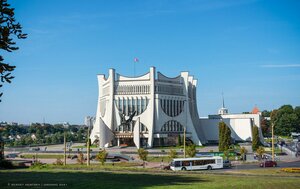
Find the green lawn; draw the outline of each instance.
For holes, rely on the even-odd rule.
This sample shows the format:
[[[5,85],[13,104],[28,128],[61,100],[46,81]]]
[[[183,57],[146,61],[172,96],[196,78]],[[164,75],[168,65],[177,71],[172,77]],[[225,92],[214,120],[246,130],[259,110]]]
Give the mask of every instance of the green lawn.
[[[241,170],[236,170],[232,169],[231,173],[239,174],[256,175],[263,175],[267,176],[272,175],[279,176],[290,176],[299,177],[300,180],[300,173],[295,173],[285,172],[280,169],[282,168],[259,168],[261,169],[257,169]]]
[[[58,158],[62,159],[64,157],[63,155],[55,154],[37,154],[37,158],[40,159],[58,159]],[[29,159],[31,158],[32,159],[35,154],[22,154],[23,159],[24,158],[29,158]]]
[[[174,158],[170,158],[167,156],[159,156],[161,157],[157,156],[148,156],[147,159],[148,162],[161,162],[162,159],[164,163],[171,162],[171,160]]]
[[[79,146],[73,146],[70,148],[87,148],[87,146],[81,145]],[[96,145],[91,145],[90,148],[98,148],[98,146]]]
[[[39,188],[57,188],[60,183],[61,188],[118,188],[168,188],[177,189],[188,188],[192,189],[205,188],[221,188],[219,189],[236,188],[250,189],[255,188],[270,188],[274,189],[289,188],[295,188],[299,187],[299,177],[285,177],[284,179],[276,176],[255,176],[221,175],[211,174],[205,171],[200,171],[199,173],[187,172],[168,172],[146,173],[122,172],[118,171],[110,172],[90,171],[84,170],[59,170],[55,169],[49,170],[41,170],[21,169],[17,170],[0,170],[0,189],[11,188],[26,188],[29,184],[37,186],[43,186]]]

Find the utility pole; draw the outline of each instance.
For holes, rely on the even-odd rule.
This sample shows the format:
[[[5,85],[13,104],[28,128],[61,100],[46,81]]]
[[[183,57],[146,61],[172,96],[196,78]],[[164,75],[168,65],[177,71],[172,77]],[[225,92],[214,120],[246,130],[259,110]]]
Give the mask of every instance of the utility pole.
[[[274,126],[275,126],[273,122],[271,126],[272,128],[272,161],[276,160],[275,159],[274,154]]]
[[[90,164],[90,146],[89,131],[89,127],[88,125],[87,140],[88,138],[87,143],[87,166],[91,165]]]
[[[66,166],[66,134],[64,131],[64,166]]]
[[[184,158],[186,158],[186,127],[184,127]]]

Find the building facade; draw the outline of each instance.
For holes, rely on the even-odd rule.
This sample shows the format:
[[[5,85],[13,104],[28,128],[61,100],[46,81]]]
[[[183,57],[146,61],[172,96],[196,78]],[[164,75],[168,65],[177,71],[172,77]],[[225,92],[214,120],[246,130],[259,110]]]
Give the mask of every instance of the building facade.
[[[186,138],[197,145],[201,145],[207,142],[201,127],[198,127],[200,124],[197,108],[196,97],[196,90],[197,80],[187,72],[181,72],[176,78],[170,78],[165,76],[159,72],[156,72],[155,67],[151,67],[149,72],[144,75],[137,77],[128,77],[115,73],[115,69],[110,69],[108,77],[102,74],[98,76],[98,85],[99,91],[98,104],[95,123],[90,136],[92,142],[99,142],[100,147],[115,145],[127,145],[141,147],[163,146],[174,145],[179,141],[178,138],[182,138],[185,127],[186,129]],[[132,120],[128,126],[122,125],[122,121],[130,119],[132,116]]]
[[[265,144],[261,129],[261,118],[262,120],[261,113],[256,106],[251,113],[243,114],[230,114],[228,110],[224,105],[224,99],[223,102],[223,106],[219,110],[217,115],[210,115],[205,118],[200,118],[200,126],[204,132],[204,134],[209,144],[210,143],[218,143],[219,139],[219,122],[224,121],[231,130],[231,137],[234,141],[239,142],[252,142],[252,128],[257,125],[259,132],[259,137],[262,144]]]
[[[177,145],[181,139],[183,142],[184,129],[186,134],[186,138],[197,145],[202,145],[208,143],[218,143],[219,137],[219,122],[223,121],[228,125],[231,130],[231,136],[233,140],[239,142],[252,141],[252,128],[256,125],[259,129],[260,139],[263,144],[263,137],[260,126],[261,119],[261,115],[257,108],[253,113],[245,114],[230,114],[224,104],[224,98],[222,108],[219,109],[218,114],[209,116],[205,118],[199,118],[196,97],[196,92],[197,80],[187,72],[181,72],[177,77],[171,78],[167,77],[160,72],[156,72],[155,67],[151,67],[149,72],[141,76],[135,77],[127,77],[116,73],[114,69],[110,69],[107,77],[102,74],[98,75],[98,87],[99,91],[97,111],[90,138],[93,143],[97,143],[101,148],[111,146],[120,146],[124,145],[137,147],[170,146]]]

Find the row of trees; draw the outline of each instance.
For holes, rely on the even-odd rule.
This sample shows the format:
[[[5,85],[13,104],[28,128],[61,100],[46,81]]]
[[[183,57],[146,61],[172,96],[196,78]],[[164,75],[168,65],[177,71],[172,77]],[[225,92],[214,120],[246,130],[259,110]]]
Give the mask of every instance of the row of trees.
[[[35,123],[30,126],[22,126],[8,125],[4,127],[0,130],[1,135],[6,142],[6,145],[13,146],[22,146],[42,144],[56,144],[63,143],[64,137],[64,132],[66,135],[66,140],[68,141],[85,142],[87,134],[87,128],[85,127],[75,125],[69,126],[67,128],[60,124],[53,125],[49,124],[42,125],[38,123]]]
[[[284,105],[279,108],[271,111],[264,110],[262,113],[262,117],[265,118],[272,118],[270,119],[262,119],[261,123],[261,127],[263,135],[267,137],[271,137],[271,127],[272,123],[275,125],[274,130],[275,135],[286,136],[290,136],[291,132],[300,132],[300,106],[296,106],[294,109],[292,105]]]
[[[284,105],[279,108],[280,109],[274,110],[270,113],[271,121],[275,125],[274,130],[274,131],[276,135],[286,136],[290,136],[291,132],[300,132],[300,106],[298,106],[294,108],[290,105]]]

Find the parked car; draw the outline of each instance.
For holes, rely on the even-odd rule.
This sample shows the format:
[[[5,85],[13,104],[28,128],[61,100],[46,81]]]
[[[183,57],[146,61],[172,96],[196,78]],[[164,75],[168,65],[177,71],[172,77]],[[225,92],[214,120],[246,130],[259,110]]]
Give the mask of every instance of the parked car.
[[[223,163],[223,168],[230,168],[232,166],[230,161],[228,160],[224,160]]]
[[[264,161],[266,162],[262,162],[258,165],[261,167],[276,167],[277,165],[278,164],[274,161]]]
[[[32,151],[40,151],[40,148],[38,147],[33,147],[29,150]]]
[[[166,165],[162,167],[164,171],[165,170],[170,170],[170,165]]]
[[[18,157],[18,154],[8,154],[4,157],[9,158],[14,158]]]

